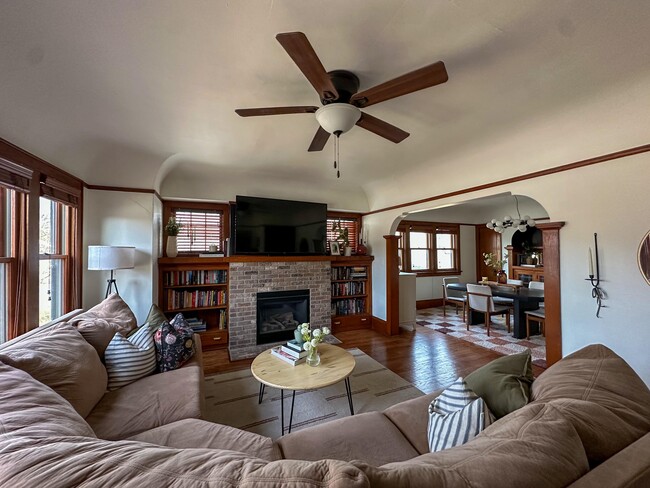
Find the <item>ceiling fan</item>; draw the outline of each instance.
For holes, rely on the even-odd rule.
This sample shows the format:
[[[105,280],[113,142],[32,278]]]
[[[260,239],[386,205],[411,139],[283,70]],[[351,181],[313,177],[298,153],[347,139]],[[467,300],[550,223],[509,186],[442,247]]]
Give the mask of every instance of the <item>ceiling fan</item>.
[[[411,134],[382,120],[361,111],[360,109],[391,99],[446,82],[448,77],[443,61],[439,61],[368,89],[359,92],[359,79],[353,72],[342,70],[326,71],[305,34],[301,32],[279,33],[276,38],[318,93],[323,106],[297,106],[239,109],[234,111],[242,117],[306,113],[315,113],[320,126],[307,151],[322,151],[331,134],[338,137],[357,125],[395,143],[400,142]]]

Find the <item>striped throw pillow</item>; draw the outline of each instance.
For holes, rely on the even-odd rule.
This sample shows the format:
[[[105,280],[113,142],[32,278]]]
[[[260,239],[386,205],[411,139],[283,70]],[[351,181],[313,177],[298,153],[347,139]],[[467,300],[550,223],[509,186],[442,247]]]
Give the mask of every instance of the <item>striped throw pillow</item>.
[[[484,401],[475,394],[466,384],[462,377],[457,379],[454,383],[433,400],[429,407],[429,413],[428,436],[430,451],[435,452],[464,444],[472,439],[491,423],[492,417]]]
[[[104,356],[106,369],[108,374],[108,389],[113,390],[127,385],[156,371],[156,353],[153,335],[155,331],[147,323],[137,330],[134,334],[127,338],[118,332],[114,335],[105,352]]]

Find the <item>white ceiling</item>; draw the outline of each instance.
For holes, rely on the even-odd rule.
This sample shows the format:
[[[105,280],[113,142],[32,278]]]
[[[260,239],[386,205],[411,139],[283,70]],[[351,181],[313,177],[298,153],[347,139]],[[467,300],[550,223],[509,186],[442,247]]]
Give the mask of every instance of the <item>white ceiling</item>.
[[[71,172],[91,184],[165,188],[164,178],[184,172],[185,179],[233,181],[216,199],[230,199],[237,192],[276,194],[289,191],[304,192],[314,181],[324,191],[372,190],[400,175],[449,164],[466,146],[487,147],[541,121],[551,126],[565,107],[595,104],[606,95],[650,79],[650,2],[643,0],[598,1],[450,0],[414,0],[408,1],[224,0],[2,0],[0,7],[0,136]],[[358,127],[341,137],[342,179],[335,178],[331,143],[320,154],[306,151],[318,125],[312,114],[248,118],[237,117],[234,108],[294,105],[319,105],[318,96],[274,37],[278,32],[304,31],[327,70],[348,69],[358,74],[363,89],[441,59],[445,62],[449,75],[448,83],[367,108],[367,112],[412,133],[398,146]],[[611,121],[612,129],[589,137],[581,132],[577,116],[573,141],[588,148],[622,150],[620,133],[648,134],[648,110],[629,101],[630,112]],[[245,186],[240,175],[255,175],[260,187]],[[193,197],[185,189],[171,186],[177,196]],[[348,206],[365,207],[368,203],[354,202]],[[538,140],[540,147],[554,142]]]

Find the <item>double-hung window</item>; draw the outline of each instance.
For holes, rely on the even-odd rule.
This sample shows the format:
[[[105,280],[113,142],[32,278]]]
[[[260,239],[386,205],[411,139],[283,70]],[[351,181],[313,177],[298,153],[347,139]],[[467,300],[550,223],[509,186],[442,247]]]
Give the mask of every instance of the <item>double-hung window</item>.
[[[425,276],[456,274],[460,273],[460,245],[459,224],[406,221],[402,221],[398,227],[397,235],[399,236],[398,247],[398,253],[401,270],[415,273]]]

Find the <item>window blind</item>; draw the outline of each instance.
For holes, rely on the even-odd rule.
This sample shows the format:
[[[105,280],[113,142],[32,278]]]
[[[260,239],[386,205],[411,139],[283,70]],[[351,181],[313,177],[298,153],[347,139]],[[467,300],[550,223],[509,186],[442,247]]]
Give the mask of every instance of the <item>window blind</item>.
[[[31,169],[22,166],[0,158],[0,185],[4,186],[4,187],[23,192],[29,192],[30,188],[30,183],[33,173]]]
[[[340,222],[342,229],[348,229],[348,240],[353,253],[356,253],[358,244],[359,234],[359,226],[357,218],[327,218],[327,248],[329,253],[329,242],[333,240],[337,240],[339,233],[338,228],[335,232],[333,229],[334,224]]]
[[[179,253],[199,253],[209,251],[210,245],[216,245],[218,252],[223,252],[223,212],[216,210],[206,210],[184,209],[178,208],[173,211],[176,221],[183,225],[178,235],[177,244]]]

